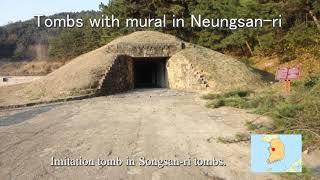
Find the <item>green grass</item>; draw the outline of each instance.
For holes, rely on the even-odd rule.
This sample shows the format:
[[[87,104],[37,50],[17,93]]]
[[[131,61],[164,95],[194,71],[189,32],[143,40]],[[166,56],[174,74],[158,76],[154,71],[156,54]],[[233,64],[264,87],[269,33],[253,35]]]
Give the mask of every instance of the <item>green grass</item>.
[[[284,96],[280,94],[282,93],[271,90],[257,93],[250,91],[237,90],[221,94],[209,94],[202,97],[208,101],[207,106],[210,108],[218,108],[224,106],[228,106],[246,109],[252,109],[254,113],[270,116],[272,119],[272,128],[262,132],[267,133],[274,133],[303,134],[303,144],[304,148],[315,146],[320,144],[320,75],[306,79],[306,80],[294,82],[292,86],[292,94],[289,96]],[[247,124],[248,129],[252,131],[261,128],[253,123],[249,122]]]
[[[308,168],[304,166],[302,168],[302,172],[300,173],[286,173],[281,175],[281,176],[283,179],[292,180],[310,180],[314,178],[312,170],[311,170]]]
[[[250,121],[247,121],[245,125],[246,125],[246,126],[249,131],[254,131],[260,128],[259,127],[257,124],[256,124]]]

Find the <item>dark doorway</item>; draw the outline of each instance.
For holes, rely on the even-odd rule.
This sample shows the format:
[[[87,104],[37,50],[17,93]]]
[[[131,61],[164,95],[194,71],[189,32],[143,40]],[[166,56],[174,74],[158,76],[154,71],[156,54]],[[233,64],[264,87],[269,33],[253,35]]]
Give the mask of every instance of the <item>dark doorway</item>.
[[[162,88],[167,87],[167,77],[166,66],[167,58],[133,58],[134,66],[134,84],[135,88]]]

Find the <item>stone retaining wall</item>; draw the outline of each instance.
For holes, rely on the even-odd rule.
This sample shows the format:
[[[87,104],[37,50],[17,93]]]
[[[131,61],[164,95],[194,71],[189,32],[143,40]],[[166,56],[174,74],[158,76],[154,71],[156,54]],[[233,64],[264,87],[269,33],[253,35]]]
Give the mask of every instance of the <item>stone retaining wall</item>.
[[[119,55],[114,61],[112,65],[106,71],[106,72],[105,76],[101,80],[97,90],[97,94],[104,95],[114,94],[123,92],[134,88],[133,62],[131,57],[123,55]]]
[[[193,64],[192,64],[183,56],[174,56],[168,60],[167,65],[168,82],[169,88],[183,90],[188,90],[192,91],[196,90],[206,90],[210,87],[208,83],[208,81],[206,75],[199,70],[195,68]]]

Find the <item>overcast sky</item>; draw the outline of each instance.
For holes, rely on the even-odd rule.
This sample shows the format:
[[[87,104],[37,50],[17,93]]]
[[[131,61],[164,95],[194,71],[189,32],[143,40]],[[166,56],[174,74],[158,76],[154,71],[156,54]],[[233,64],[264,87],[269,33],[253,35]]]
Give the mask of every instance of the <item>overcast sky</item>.
[[[27,20],[32,18],[36,15],[50,15],[55,14],[61,12],[76,12],[84,10],[98,10],[101,2],[105,3],[108,0],[0,0],[0,26],[7,24],[9,22],[15,22],[21,20]]]

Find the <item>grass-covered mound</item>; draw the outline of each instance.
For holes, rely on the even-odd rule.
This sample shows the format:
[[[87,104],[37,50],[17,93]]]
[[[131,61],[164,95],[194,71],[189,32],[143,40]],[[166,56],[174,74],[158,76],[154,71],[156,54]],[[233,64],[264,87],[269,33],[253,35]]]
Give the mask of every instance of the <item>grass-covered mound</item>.
[[[0,88],[0,106],[16,105],[39,102],[45,102],[59,99],[63,99],[76,96],[81,96],[91,94],[98,88],[100,80],[105,76],[106,71],[110,68],[117,57],[115,54],[105,54],[105,46],[98,49],[80,56],[71,61],[57,70],[35,81],[29,83],[3,87]]]
[[[193,47],[187,48],[177,53],[168,60],[169,67],[174,67],[173,70],[168,69],[169,83],[171,85],[173,85],[180,81],[185,86],[193,87],[189,89],[198,89],[193,85],[203,81],[208,87],[203,89],[218,92],[222,92],[233,89],[254,89],[259,88],[263,86],[263,78],[250,67],[244,63],[230,56],[214,51],[210,49],[199,46],[195,46]],[[173,86],[173,88],[179,88],[179,86]],[[170,77],[174,77],[172,82]],[[198,79],[194,80],[192,79],[199,77]]]

